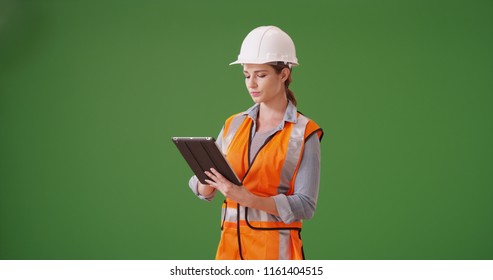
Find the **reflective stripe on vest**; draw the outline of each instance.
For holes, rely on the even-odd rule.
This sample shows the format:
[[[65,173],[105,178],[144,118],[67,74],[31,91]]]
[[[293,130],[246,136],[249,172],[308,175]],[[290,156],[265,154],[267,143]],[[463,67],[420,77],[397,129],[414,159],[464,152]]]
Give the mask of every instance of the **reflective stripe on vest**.
[[[238,114],[232,119],[230,124],[226,127],[227,131],[224,131],[224,133],[222,145],[222,151],[223,155],[227,155],[227,150],[237,130],[242,123],[246,117],[246,115],[240,114]]]
[[[304,135],[306,126],[309,121],[309,119],[304,116],[300,114],[298,117],[297,122],[294,126],[292,130],[284,163],[281,173],[281,183],[278,189],[278,193],[287,193],[291,185],[292,180],[298,165],[301,155],[301,151],[303,147],[304,143]]]
[[[240,220],[246,221],[249,223],[262,222],[266,222],[270,224],[276,224],[283,221],[278,217],[267,213],[267,212],[252,208],[245,207],[240,205]],[[225,222],[237,222],[238,213],[237,208],[231,205],[235,203],[228,203],[229,207],[227,207],[225,202],[221,215],[221,220]],[[295,222],[290,224],[285,224],[282,226],[275,229],[287,228],[288,229],[301,229],[301,222]]]

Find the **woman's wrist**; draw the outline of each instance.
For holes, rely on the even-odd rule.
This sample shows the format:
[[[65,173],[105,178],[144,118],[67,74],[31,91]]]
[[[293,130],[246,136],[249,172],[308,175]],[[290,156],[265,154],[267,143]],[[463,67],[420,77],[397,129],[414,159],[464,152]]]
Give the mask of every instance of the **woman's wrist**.
[[[245,191],[243,196],[244,198],[244,200],[242,204],[245,206],[253,208],[255,208],[256,204],[258,204],[258,196],[246,190],[247,189],[243,186],[239,186],[242,188],[247,191]]]
[[[206,196],[210,195],[214,190],[214,188],[209,185],[202,184],[200,181],[197,181],[197,192],[199,195]]]
[[[264,211],[277,216],[279,215],[276,205],[275,201],[272,197],[268,197],[258,196],[254,194],[249,192],[249,195],[246,196],[245,204],[243,205],[253,208]]]

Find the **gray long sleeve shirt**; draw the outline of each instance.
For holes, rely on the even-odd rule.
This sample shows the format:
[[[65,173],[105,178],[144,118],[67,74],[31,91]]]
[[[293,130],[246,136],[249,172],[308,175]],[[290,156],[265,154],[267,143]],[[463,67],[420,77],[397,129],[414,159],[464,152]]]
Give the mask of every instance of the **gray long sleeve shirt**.
[[[309,219],[313,216],[315,210],[318,197],[320,178],[320,142],[317,135],[313,134],[306,140],[301,162],[296,176],[294,188],[294,193],[291,195],[280,194],[273,196],[280,217],[283,222],[288,224],[298,220]],[[252,143],[250,153],[250,161],[255,156],[266,139],[270,136],[278,131],[284,129],[284,122],[296,122],[297,111],[295,106],[290,101],[289,103],[282,122],[272,131],[260,134],[256,132],[256,121],[259,109],[259,104],[253,106],[244,113],[253,120],[252,135]],[[203,196],[198,193],[197,188],[198,179],[195,175],[189,180],[189,185],[192,191],[202,200],[210,201],[216,196],[216,189],[209,196]],[[223,130],[221,130],[217,139],[216,143],[221,150],[222,144],[222,138]]]

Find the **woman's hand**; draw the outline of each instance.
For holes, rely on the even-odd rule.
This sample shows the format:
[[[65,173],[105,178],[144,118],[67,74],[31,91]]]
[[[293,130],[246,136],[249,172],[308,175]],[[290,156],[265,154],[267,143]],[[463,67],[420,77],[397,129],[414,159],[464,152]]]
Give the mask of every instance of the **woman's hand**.
[[[277,216],[279,215],[275,201],[272,197],[261,197],[253,194],[249,191],[243,186],[239,186],[234,184],[223,176],[215,169],[211,168],[211,171],[205,171],[205,173],[211,180],[206,179],[205,181],[212,187],[218,190],[226,197],[244,206],[245,206],[261,210]]]
[[[218,190],[226,197],[241,204],[246,205],[250,204],[249,202],[253,199],[254,195],[247,190],[244,186],[239,186],[234,184],[213,168],[211,168],[211,171],[205,171],[205,173],[211,180],[206,179],[205,181],[212,187],[216,188]]]
[[[215,189],[215,188],[209,185],[203,184],[198,180],[197,181],[197,190],[199,194],[203,196],[207,196],[211,194]]]

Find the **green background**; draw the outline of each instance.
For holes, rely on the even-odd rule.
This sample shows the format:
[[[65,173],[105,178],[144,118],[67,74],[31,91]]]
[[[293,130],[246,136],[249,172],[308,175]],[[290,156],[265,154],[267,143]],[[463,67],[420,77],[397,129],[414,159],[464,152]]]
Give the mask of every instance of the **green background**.
[[[245,88],[240,66],[227,66],[238,54],[242,40],[252,28],[262,25],[277,25],[289,33],[296,44],[300,66],[294,70],[292,88],[298,98],[300,110],[323,126],[321,189],[315,218],[306,222],[302,234],[308,259],[493,259],[493,2],[489,1],[183,1],[26,1],[0,0],[0,259],[213,259],[219,238],[221,196],[210,204],[195,198],[187,186],[191,172],[170,140],[171,136],[216,136],[227,116],[250,107],[252,102]]]

